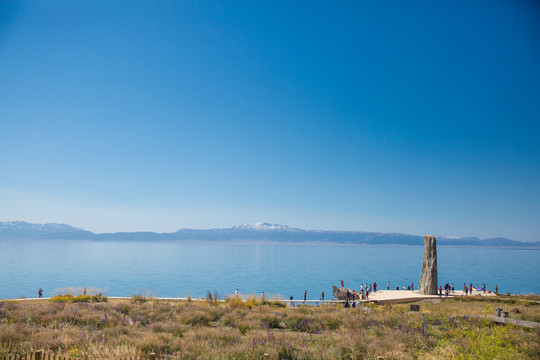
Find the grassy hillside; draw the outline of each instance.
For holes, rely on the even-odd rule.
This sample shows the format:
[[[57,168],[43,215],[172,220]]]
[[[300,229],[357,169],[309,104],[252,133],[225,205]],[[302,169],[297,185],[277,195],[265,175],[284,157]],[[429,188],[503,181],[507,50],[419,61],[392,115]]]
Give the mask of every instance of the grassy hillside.
[[[0,355],[31,352],[40,349],[46,349],[75,358],[88,359],[129,357],[144,351],[175,355],[178,359],[260,359],[266,353],[273,359],[376,359],[378,355],[388,359],[493,359],[525,359],[540,358],[540,331],[511,326],[496,325],[481,316],[485,314],[493,315],[495,307],[503,307],[513,317],[540,322],[540,305],[538,297],[500,297],[493,299],[436,299],[420,303],[420,312],[409,312],[409,305],[370,305],[361,309],[351,308],[346,309],[338,305],[289,307],[280,302],[251,298],[244,301],[234,297],[222,303],[210,301],[165,301],[136,296],[129,300],[116,300],[90,296],[82,297],[60,296],[51,300],[19,301],[0,301]]]

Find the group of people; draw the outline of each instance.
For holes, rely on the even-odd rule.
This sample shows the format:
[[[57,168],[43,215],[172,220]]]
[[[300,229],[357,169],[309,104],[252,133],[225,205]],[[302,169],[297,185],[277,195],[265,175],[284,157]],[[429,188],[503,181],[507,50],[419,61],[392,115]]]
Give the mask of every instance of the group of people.
[[[368,297],[370,292],[376,292],[377,290],[377,283],[373,281],[373,284],[366,283],[360,285],[360,291],[362,300],[367,300]],[[412,283],[409,285],[403,285],[403,290],[410,290],[414,291],[414,282],[410,282]],[[387,281],[387,290],[390,290],[390,281]],[[344,281],[340,280],[342,289],[344,286]],[[396,286],[396,290],[400,290],[399,286]]]
[[[401,290],[407,290],[414,291],[414,282],[409,283],[411,284],[406,284],[401,287]],[[390,281],[387,281],[387,290],[390,290]],[[395,290],[400,290],[400,286],[396,286]]]
[[[447,295],[448,297],[450,292],[454,293],[455,291],[454,284],[452,283],[453,284],[446,283],[444,286],[445,293],[446,297]],[[443,289],[441,285],[440,284],[438,289],[439,293],[439,297],[443,296],[442,295],[442,291]]]
[[[359,299],[355,300],[357,293],[353,290],[352,294],[348,289],[346,295],[346,301],[343,306],[347,308],[350,307],[355,308],[361,306],[360,300],[369,300],[370,293],[377,291],[377,283],[373,281],[373,284],[368,283],[364,283],[360,284],[360,290]],[[344,285],[342,279],[341,281],[342,288]],[[389,281],[387,285],[389,288]]]
[[[360,294],[361,300],[369,300],[369,295],[372,291],[375,292],[377,291],[377,284],[375,281],[372,285],[368,283],[362,284],[360,286]]]
[[[377,283],[373,281],[373,284],[368,283],[364,283],[360,284],[360,299],[363,300],[368,300],[369,298],[369,294],[372,292],[376,292],[377,290]],[[355,290],[353,291],[352,295],[348,289],[346,295],[347,302],[354,299],[356,294]],[[344,281],[340,280],[342,289],[344,286]],[[388,285],[389,287],[389,282]],[[324,296],[323,299],[324,301]]]
[[[485,283],[484,282],[480,288],[478,284],[474,288],[471,282],[468,286],[465,282],[463,288],[463,295],[473,295],[473,290],[479,293],[483,292],[485,294],[486,292],[491,293],[491,291],[487,290]],[[438,294],[440,298],[443,294],[444,289],[444,296],[449,296],[450,293],[455,293],[455,289],[454,284],[446,283],[443,289],[443,285],[439,285],[438,290]],[[498,287],[496,284],[494,288],[494,293],[498,295]]]
[[[373,284],[365,283],[360,284],[360,289],[359,300],[369,300],[370,293],[377,291],[377,283],[373,281]],[[346,307],[353,306],[351,307],[356,307],[355,300],[357,293],[353,290],[352,294],[348,289],[346,295]],[[454,284],[446,283],[444,287],[445,296],[449,296],[450,293],[455,293],[455,289]],[[464,292],[466,296],[469,292],[472,295],[473,287],[471,282],[468,287],[465,283],[464,286]],[[412,284],[403,286],[403,290],[410,290],[414,291],[414,282],[410,282]],[[486,286],[484,283],[481,289],[476,285],[476,290],[486,292]],[[441,284],[438,289],[439,296],[443,296],[443,287]],[[321,292],[320,300],[324,302],[325,300],[325,294],[323,290]],[[304,290],[303,298],[304,302],[307,300],[307,290]],[[390,281],[387,281],[387,290],[390,290]],[[344,288],[344,280],[340,280],[341,287]],[[495,284],[495,293],[498,293],[498,288]],[[290,295],[291,302],[295,298]],[[397,286],[395,290],[399,290],[399,286]],[[351,305],[348,304],[352,301]]]
[[[357,300],[356,301],[352,301],[349,305],[349,302],[345,302],[343,306],[346,308],[352,307],[353,308],[360,308],[361,306],[361,302]]]
[[[409,285],[403,285],[402,290],[405,290],[414,291],[414,282],[410,282],[412,283]],[[396,290],[400,290],[398,285],[397,287],[396,285]]]
[[[464,284],[463,291],[465,295],[468,295],[473,293],[473,290],[476,290],[478,292],[482,292],[485,294],[486,292],[491,293],[491,291],[487,290],[485,282],[484,284],[483,282],[482,287],[479,287],[478,283],[474,289],[472,283],[468,283],[470,284],[468,286],[465,282]],[[494,293],[497,294],[498,294],[498,287],[496,284],[494,287]]]

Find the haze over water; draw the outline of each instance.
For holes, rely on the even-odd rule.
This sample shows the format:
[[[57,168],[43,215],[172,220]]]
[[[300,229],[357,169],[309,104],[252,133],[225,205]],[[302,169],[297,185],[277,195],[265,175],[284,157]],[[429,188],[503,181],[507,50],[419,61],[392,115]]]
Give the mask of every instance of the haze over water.
[[[358,289],[361,283],[376,281],[381,289],[385,289],[388,279],[393,289],[413,282],[417,286],[422,265],[423,247],[324,246],[283,244],[275,245],[241,244],[219,244],[206,242],[158,241],[127,242],[122,241],[4,241],[0,242],[0,298],[36,297],[38,287],[44,288],[46,296],[54,295],[56,290],[68,287],[102,288],[108,296],[130,296],[137,293],[165,297],[204,297],[208,291],[216,291],[223,296],[234,293],[235,289],[244,294],[264,293],[270,296],[294,297],[300,299],[305,288],[308,292],[308,299],[319,299],[321,289],[331,298],[331,285],[338,285],[343,278],[346,287]],[[484,282],[490,290],[497,284],[501,293],[540,294],[540,273],[539,250],[515,250],[509,249],[442,247],[438,246],[439,283],[452,282],[461,290],[464,282],[482,285]]]

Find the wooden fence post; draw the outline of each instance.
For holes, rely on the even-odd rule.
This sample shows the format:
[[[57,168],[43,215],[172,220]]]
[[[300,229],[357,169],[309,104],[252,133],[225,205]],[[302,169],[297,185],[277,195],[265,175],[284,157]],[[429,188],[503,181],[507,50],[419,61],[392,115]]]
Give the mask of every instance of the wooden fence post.
[[[269,358],[269,354],[268,353],[264,353],[263,358],[263,360],[268,360]]]
[[[150,353],[150,360],[155,360],[156,358],[156,354],[154,353]]]
[[[42,355],[42,351],[36,351],[35,354],[35,360],[43,360]]]

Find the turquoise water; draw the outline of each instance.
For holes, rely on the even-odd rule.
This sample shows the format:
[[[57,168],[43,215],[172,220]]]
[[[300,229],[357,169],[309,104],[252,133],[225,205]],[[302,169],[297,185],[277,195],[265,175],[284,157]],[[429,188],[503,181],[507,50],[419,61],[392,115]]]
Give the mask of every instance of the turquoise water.
[[[130,296],[136,293],[167,297],[203,297],[209,291],[216,291],[222,296],[234,293],[235,289],[244,294],[262,293],[300,299],[306,289],[308,299],[319,299],[321,289],[331,298],[331,285],[337,285],[342,278],[346,287],[359,288],[360,283],[377,281],[380,288],[386,288],[386,282],[390,280],[392,288],[413,282],[417,286],[420,275],[423,253],[423,247],[376,247],[348,246],[215,244],[202,242],[181,242],[59,241],[0,241],[0,298],[36,297],[38,287],[44,288],[44,296],[54,295],[56,290],[68,287],[82,287],[104,289],[107,296]],[[500,292],[540,294],[540,250],[487,249],[438,247],[439,283],[452,282],[461,290],[464,282],[482,285],[484,282],[490,290],[497,284]]]

